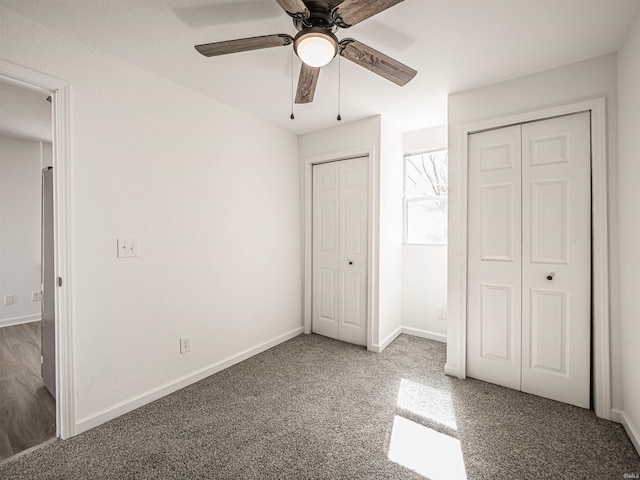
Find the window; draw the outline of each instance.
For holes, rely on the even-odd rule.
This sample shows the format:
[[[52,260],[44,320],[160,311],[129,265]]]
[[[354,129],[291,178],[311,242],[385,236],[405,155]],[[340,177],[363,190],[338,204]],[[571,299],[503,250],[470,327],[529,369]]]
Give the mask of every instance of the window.
[[[405,155],[404,215],[404,238],[405,244],[418,244],[447,245],[448,182],[448,150],[439,150],[419,154]]]

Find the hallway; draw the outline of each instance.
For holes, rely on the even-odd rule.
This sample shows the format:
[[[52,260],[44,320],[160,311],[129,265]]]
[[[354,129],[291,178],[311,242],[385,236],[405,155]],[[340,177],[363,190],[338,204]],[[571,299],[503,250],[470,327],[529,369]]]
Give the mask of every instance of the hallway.
[[[23,324],[0,328],[0,461],[29,448],[55,437],[55,401],[45,387],[40,374],[40,322]]]

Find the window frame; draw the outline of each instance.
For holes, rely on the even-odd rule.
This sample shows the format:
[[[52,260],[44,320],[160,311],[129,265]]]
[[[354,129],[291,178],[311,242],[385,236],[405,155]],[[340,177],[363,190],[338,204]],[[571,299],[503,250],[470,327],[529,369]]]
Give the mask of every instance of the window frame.
[[[447,152],[447,158],[448,156],[448,146],[442,146],[440,147],[414,152],[406,152],[403,156],[403,245],[418,246],[448,246],[448,231],[447,234],[447,239],[446,243],[417,243],[408,241],[408,208],[410,203],[427,200],[432,196],[407,197],[407,168],[408,158],[416,156],[430,154],[438,152]],[[447,202],[447,210],[448,208],[448,200]]]

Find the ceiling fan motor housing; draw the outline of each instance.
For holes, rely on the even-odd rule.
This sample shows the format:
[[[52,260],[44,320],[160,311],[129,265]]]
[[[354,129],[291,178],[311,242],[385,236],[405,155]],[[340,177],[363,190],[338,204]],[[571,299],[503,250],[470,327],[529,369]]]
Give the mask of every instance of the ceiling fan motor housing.
[[[335,32],[338,27],[335,23],[332,13],[336,6],[340,4],[343,0],[309,0],[304,2],[305,5],[308,11],[308,16],[303,18],[294,18],[293,21],[295,28],[299,31],[311,27],[321,27]]]

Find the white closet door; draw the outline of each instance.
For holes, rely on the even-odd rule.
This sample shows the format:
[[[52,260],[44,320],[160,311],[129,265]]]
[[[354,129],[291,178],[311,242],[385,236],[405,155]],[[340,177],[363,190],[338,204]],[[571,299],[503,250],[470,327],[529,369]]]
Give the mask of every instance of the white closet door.
[[[340,316],[339,339],[347,342],[366,346],[367,290],[367,249],[368,239],[367,234],[368,212],[367,196],[368,188],[368,158],[359,158],[339,162],[340,170],[340,270],[341,277],[340,288]]]
[[[469,139],[468,196],[468,254],[467,371],[469,376],[520,390],[521,359],[521,126],[512,126],[471,135]]]
[[[590,142],[590,114],[582,113],[474,134],[469,137],[467,368],[469,376],[586,408],[590,402],[591,249]]]
[[[339,294],[340,272],[339,237],[339,215],[340,175],[338,162],[313,165],[313,207],[312,211],[313,219],[312,226],[313,230],[312,251],[312,332],[338,339],[339,333]]]
[[[367,323],[367,280],[368,166],[368,158],[358,158],[313,166],[313,184],[312,295],[312,332],[359,345],[366,345]]]
[[[587,408],[590,404],[591,250],[590,137],[590,114],[587,112],[523,125],[523,194],[522,333],[523,364],[522,369],[522,391]]]

